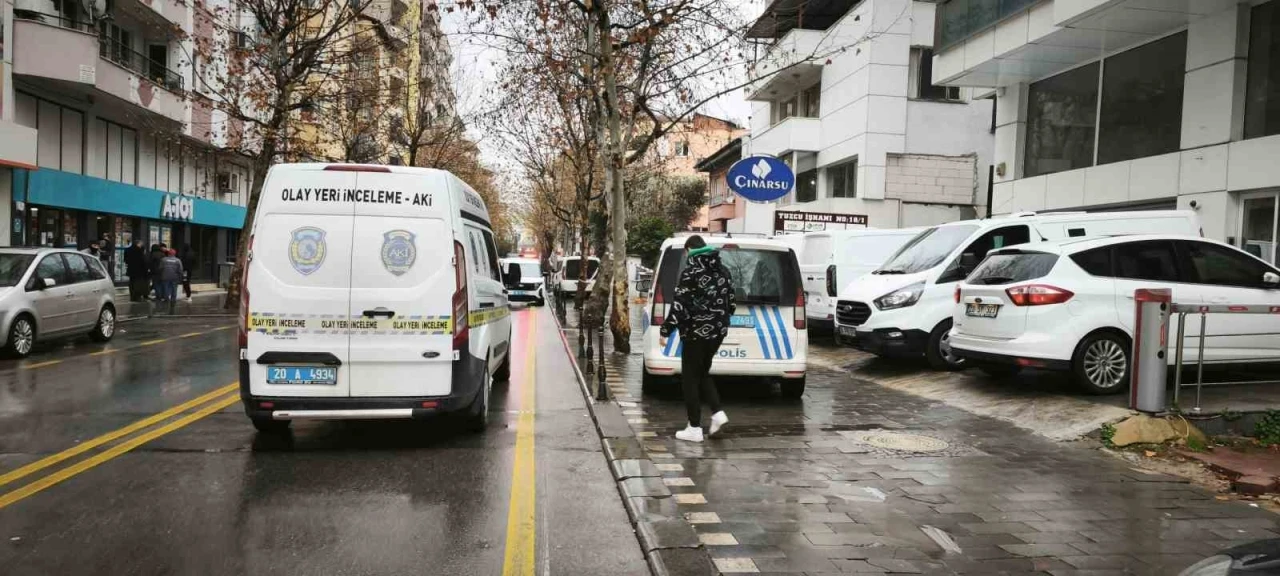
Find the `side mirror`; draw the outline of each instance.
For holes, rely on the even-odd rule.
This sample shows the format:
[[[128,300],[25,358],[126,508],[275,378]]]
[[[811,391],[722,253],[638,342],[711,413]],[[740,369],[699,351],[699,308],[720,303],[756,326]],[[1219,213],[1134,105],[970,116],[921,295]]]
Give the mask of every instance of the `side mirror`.
[[[42,278],[38,277],[36,281],[36,287],[40,290],[44,290],[58,286],[56,280],[49,278]]]
[[[1262,283],[1265,288],[1280,288],[1280,275],[1273,272],[1265,272],[1262,279]]]
[[[976,255],[972,253],[963,253],[960,258],[960,268],[964,270],[967,273],[972,271],[977,267],[980,262]]]

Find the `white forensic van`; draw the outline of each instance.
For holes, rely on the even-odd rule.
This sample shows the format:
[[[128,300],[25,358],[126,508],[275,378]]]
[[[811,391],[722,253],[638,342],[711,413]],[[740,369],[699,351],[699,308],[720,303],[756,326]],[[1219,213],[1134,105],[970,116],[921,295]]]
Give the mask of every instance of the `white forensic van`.
[[[1200,235],[1199,218],[1191,211],[1155,210],[1121,212],[1019,213],[987,219],[952,222],[928,228],[911,240],[875,271],[861,278],[839,294],[836,310],[836,340],[882,356],[924,356],[931,367],[942,371],[963,368],[964,360],[951,351],[949,341],[956,285],[978,266],[991,250],[1011,246],[1078,237],[1157,233]]]
[[[710,374],[775,378],[781,379],[783,396],[799,397],[804,393],[808,342],[804,294],[798,263],[793,250],[778,240],[704,236],[707,245],[719,249],[722,263],[732,276],[736,298],[736,309],[731,319],[729,331],[710,369]],[[643,391],[653,392],[666,378],[680,375],[682,346],[678,331],[669,338],[665,347],[659,345],[660,329],[674,296],[675,287],[686,260],[685,237],[668,238],[662,245],[655,280],[649,294],[651,305],[645,312],[643,342]]]
[[[246,413],[260,432],[284,432],[294,419],[380,419],[422,417],[441,412],[464,411],[470,427],[481,431],[486,425],[492,381],[508,377],[511,328],[508,303],[503,291],[494,237],[484,201],[465,183],[445,170],[344,164],[285,164],[272,167],[266,177],[249,242],[250,246],[242,289],[240,339],[240,390]]]

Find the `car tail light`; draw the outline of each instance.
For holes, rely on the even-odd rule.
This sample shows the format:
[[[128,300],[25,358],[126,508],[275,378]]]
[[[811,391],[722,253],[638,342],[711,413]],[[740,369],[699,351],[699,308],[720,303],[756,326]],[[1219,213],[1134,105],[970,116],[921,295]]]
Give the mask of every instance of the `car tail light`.
[[[651,326],[661,326],[665,319],[667,304],[666,306],[661,285],[655,287],[651,315]]]
[[[453,348],[456,352],[466,348],[469,335],[469,301],[466,271],[467,267],[465,251],[461,242],[455,241],[454,250],[456,288],[453,298],[453,311],[454,321]]]
[[[806,318],[805,295],[802,286],[797,289],[797,293],[793,315],[794,327],[798,330],[806,330]]]
[[[389,173],[392,171],[387,167],[383,166],[356,164],[330,164],[323,169],[326,171],[356,172],[372,172]]]
[[[251,265],[254,237],[252,234],[248,242],[247,257],[242,272],[242,276],[240,280],[240,313],[238,335],[239,348],[247,348],[248,340],[248,330],[250,326],[250,294],[247,282],[249,269]]]
[[[1015,306],[1035,306],[1065,303],[1073,297],[1074,293],[1057,287],[1039,284],[1013,287],[1006,290],[1007,295]]]
[[[837,270],[835,265],[829,265],[826,270],[826,287],[827,295],[831,297],[837,297],[837,292],[836,286],[837,278]]]
[[[954,302],[958,304],[962,299],[962,294],[961,289],[959,285],[957,285],[954,292]]]

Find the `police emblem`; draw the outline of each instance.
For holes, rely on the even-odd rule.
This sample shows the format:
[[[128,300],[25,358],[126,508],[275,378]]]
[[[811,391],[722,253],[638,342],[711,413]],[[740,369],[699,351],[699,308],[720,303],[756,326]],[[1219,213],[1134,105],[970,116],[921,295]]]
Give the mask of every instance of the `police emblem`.
[[[411,269],[416,260],[415,234],[404,230],[395,230],[384,233],[384,241],[381,251],[381,257],[384,267],[392,274],[398,276],[402,275]]]
[[[323,263],[327,252],[325,240],[326,231],[313,227],[302,227],[293,231],[289,249],[289,258],[294,269],[304,276],[312,273],[319,269]]]

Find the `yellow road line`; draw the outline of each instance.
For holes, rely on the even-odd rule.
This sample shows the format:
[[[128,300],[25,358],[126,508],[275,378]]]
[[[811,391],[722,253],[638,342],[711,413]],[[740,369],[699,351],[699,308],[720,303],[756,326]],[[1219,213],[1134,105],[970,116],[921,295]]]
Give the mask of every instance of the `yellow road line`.
[[[146,341],[140,343],[135,347],[144,347],[153,345],[169,341],[169,338],[165,338],[163,339],[158,339]]]
[[[193,337],[212,332],[213,331],[207,332],[192,332],[180,335],[175,338],[179,339],[183,339]]]
[[[234,390],[238,387],[238,382],[228,385],[111,432],[107,433],[45,458],[9,472],[0,476],[0,487],[43,469],[93,449],[104,444],[165,420]]]
[[[116,353],[125,349],[107,349],[96,352],[90,353],[89,356],[99,356]]]
[[[20,366],[21,369],[29,370],[58,364],[64,361],[59,359],[60,360],[53,360]]]
[[[234,404],[240,400],[237,392],[221,398],[196,412],[158,428],[154,429],[113,447],[108,450],[44,477],[20,488],[0,496],[0,509],[64,481],[132,450],[148,442],[186,426]]]
[[[503,576],[534,576],[536,564],[536,534],[535,437],[535,385],[536,315],[525,318],[529,326],[524,344],[526,360],[521,386],[519,412],[516,429],[516,439],[509,507]]]

